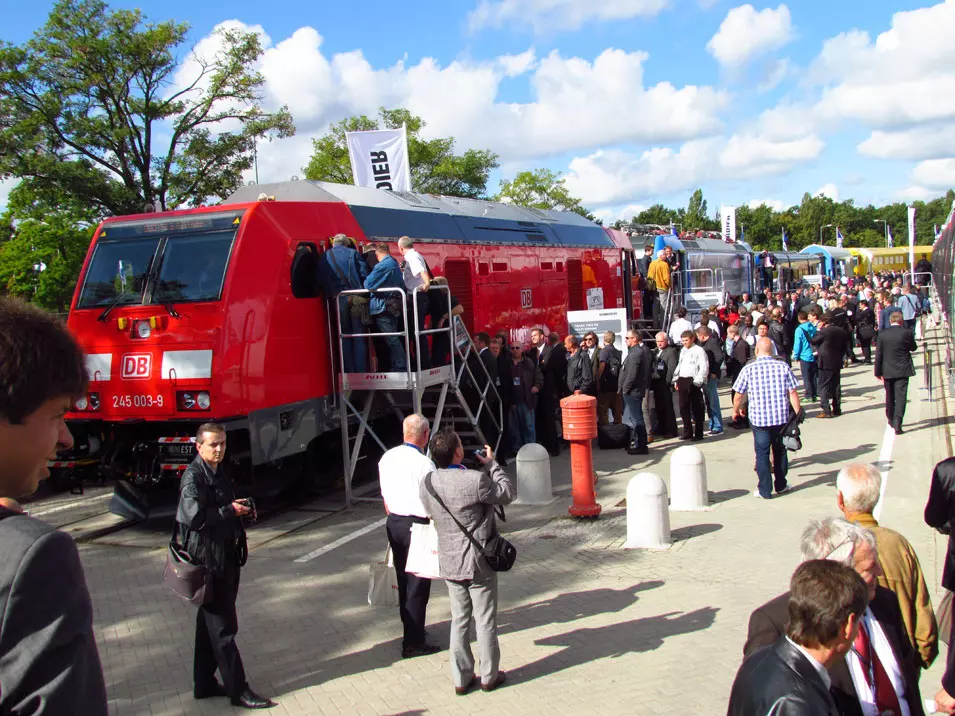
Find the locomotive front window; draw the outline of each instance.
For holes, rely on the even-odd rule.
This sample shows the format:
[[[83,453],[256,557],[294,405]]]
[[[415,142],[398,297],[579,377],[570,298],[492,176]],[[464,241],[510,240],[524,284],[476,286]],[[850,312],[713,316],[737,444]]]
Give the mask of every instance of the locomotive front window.
[[[79,300],[78,307],[85,308],[104,306],[114,303],[118,305],[140,303],[159,241],[158,237],[154,239],[144,239],[128,241],[98,241]]]
[[[169,237],[164,252],[152,300],[157,303],[211,301],[219,300],[235,233],[230,231],[196,235],[175,235]]]

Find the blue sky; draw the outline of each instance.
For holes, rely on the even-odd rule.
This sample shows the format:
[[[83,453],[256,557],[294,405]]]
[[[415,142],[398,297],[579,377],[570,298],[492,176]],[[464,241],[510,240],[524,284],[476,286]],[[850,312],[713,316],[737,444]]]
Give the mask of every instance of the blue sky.
[[[264,34],[268,105],[288,104],[299,128],[297,137],[270,145],[260,156],[261,180],[280,180],[299,173],[310,152],[310,141],[330,123],[350,114],[373,113],[377,105],[405,106],[424,117],[435,136],[455,135],[461,147],[489,147],[500,153],[502,166],[489,187],[521,170],[545,166],[565,172],[570,190],[611,221],[657,201],[681,206],[698,185],[712,207],[763,202],[792,205],[807,191],[863,203],[933,198],[955,183],[955,16],[955,1],[817,0],[746,4],[727,0],[481,0],[341,3],[188,2],[143,0],[137,3],[113,2],[112,7],[140,7],[151,20],[175,19],[191,24],[190,42],[206,53],[216,46],[211,34],[222,22],[235,22]],[[1,39],[20,44],[42,25],[53,3],[45,1],[5,8]]]

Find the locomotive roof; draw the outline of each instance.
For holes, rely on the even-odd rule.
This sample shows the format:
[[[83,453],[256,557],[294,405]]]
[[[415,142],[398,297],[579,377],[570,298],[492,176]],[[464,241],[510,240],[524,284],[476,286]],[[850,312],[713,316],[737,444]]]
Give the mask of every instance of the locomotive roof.
[[[847,249],[829,246],[825,246],[817,244],[812,244],[803,248],[800,252],[805,254],[809,253],[814,254],[819,254],[829,256],[830,258],[838,261],[851,259],[852,255]]]
[[[394,240],[406,234],[418,241],[450,241],[463,243],[580,246],[599,248],[614,248],[614,243],[602,227],[573,212],[531,209],[499,202],[407,192],[401,192],[316,181],[290,181],[273,184],[251,185],[241,188],[225,201],[224,205],[256,202],[263,193],[279,202],[342,202],[347,204],[369,240]]]

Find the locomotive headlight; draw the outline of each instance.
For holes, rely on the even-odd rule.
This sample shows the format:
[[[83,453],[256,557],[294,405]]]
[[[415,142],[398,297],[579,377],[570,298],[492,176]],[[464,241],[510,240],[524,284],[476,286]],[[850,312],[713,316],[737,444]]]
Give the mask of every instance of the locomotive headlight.
[[[85,411],[89,404],[87,397],[84,396],[79,398],[75,402],[75,408],[79,411]]]
[[[99,393],[94,392],[88,394],[89,405],[91,410],[96,411],[100,409],[100,397]]]
[[[205,391],[180,391],[176,393],[178,410],[187,411],[191,411],[208,410],[211,405],[211,398],[209,393]]]
[[[135,330],[138,337],[142,339],[145,339],[150,337],[152,330],[150,323],[147,321],[141,321],[136,324]]]
[[[199,408],[203,410],[208,410],[211,405],[211,399],[209,393],[205,392],[200,392],[196,398],[196,403]]]

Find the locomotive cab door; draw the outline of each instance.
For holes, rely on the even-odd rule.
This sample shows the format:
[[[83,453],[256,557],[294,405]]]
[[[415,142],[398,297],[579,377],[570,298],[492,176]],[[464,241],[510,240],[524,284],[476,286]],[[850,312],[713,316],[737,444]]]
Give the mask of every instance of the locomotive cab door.
[[[621,289],[628,322],[634,319],[634,291],[635,293],[634,278],[636,275],[636,262],[633,249],[624,249],[621,256],[622,272],[622,285]]]

